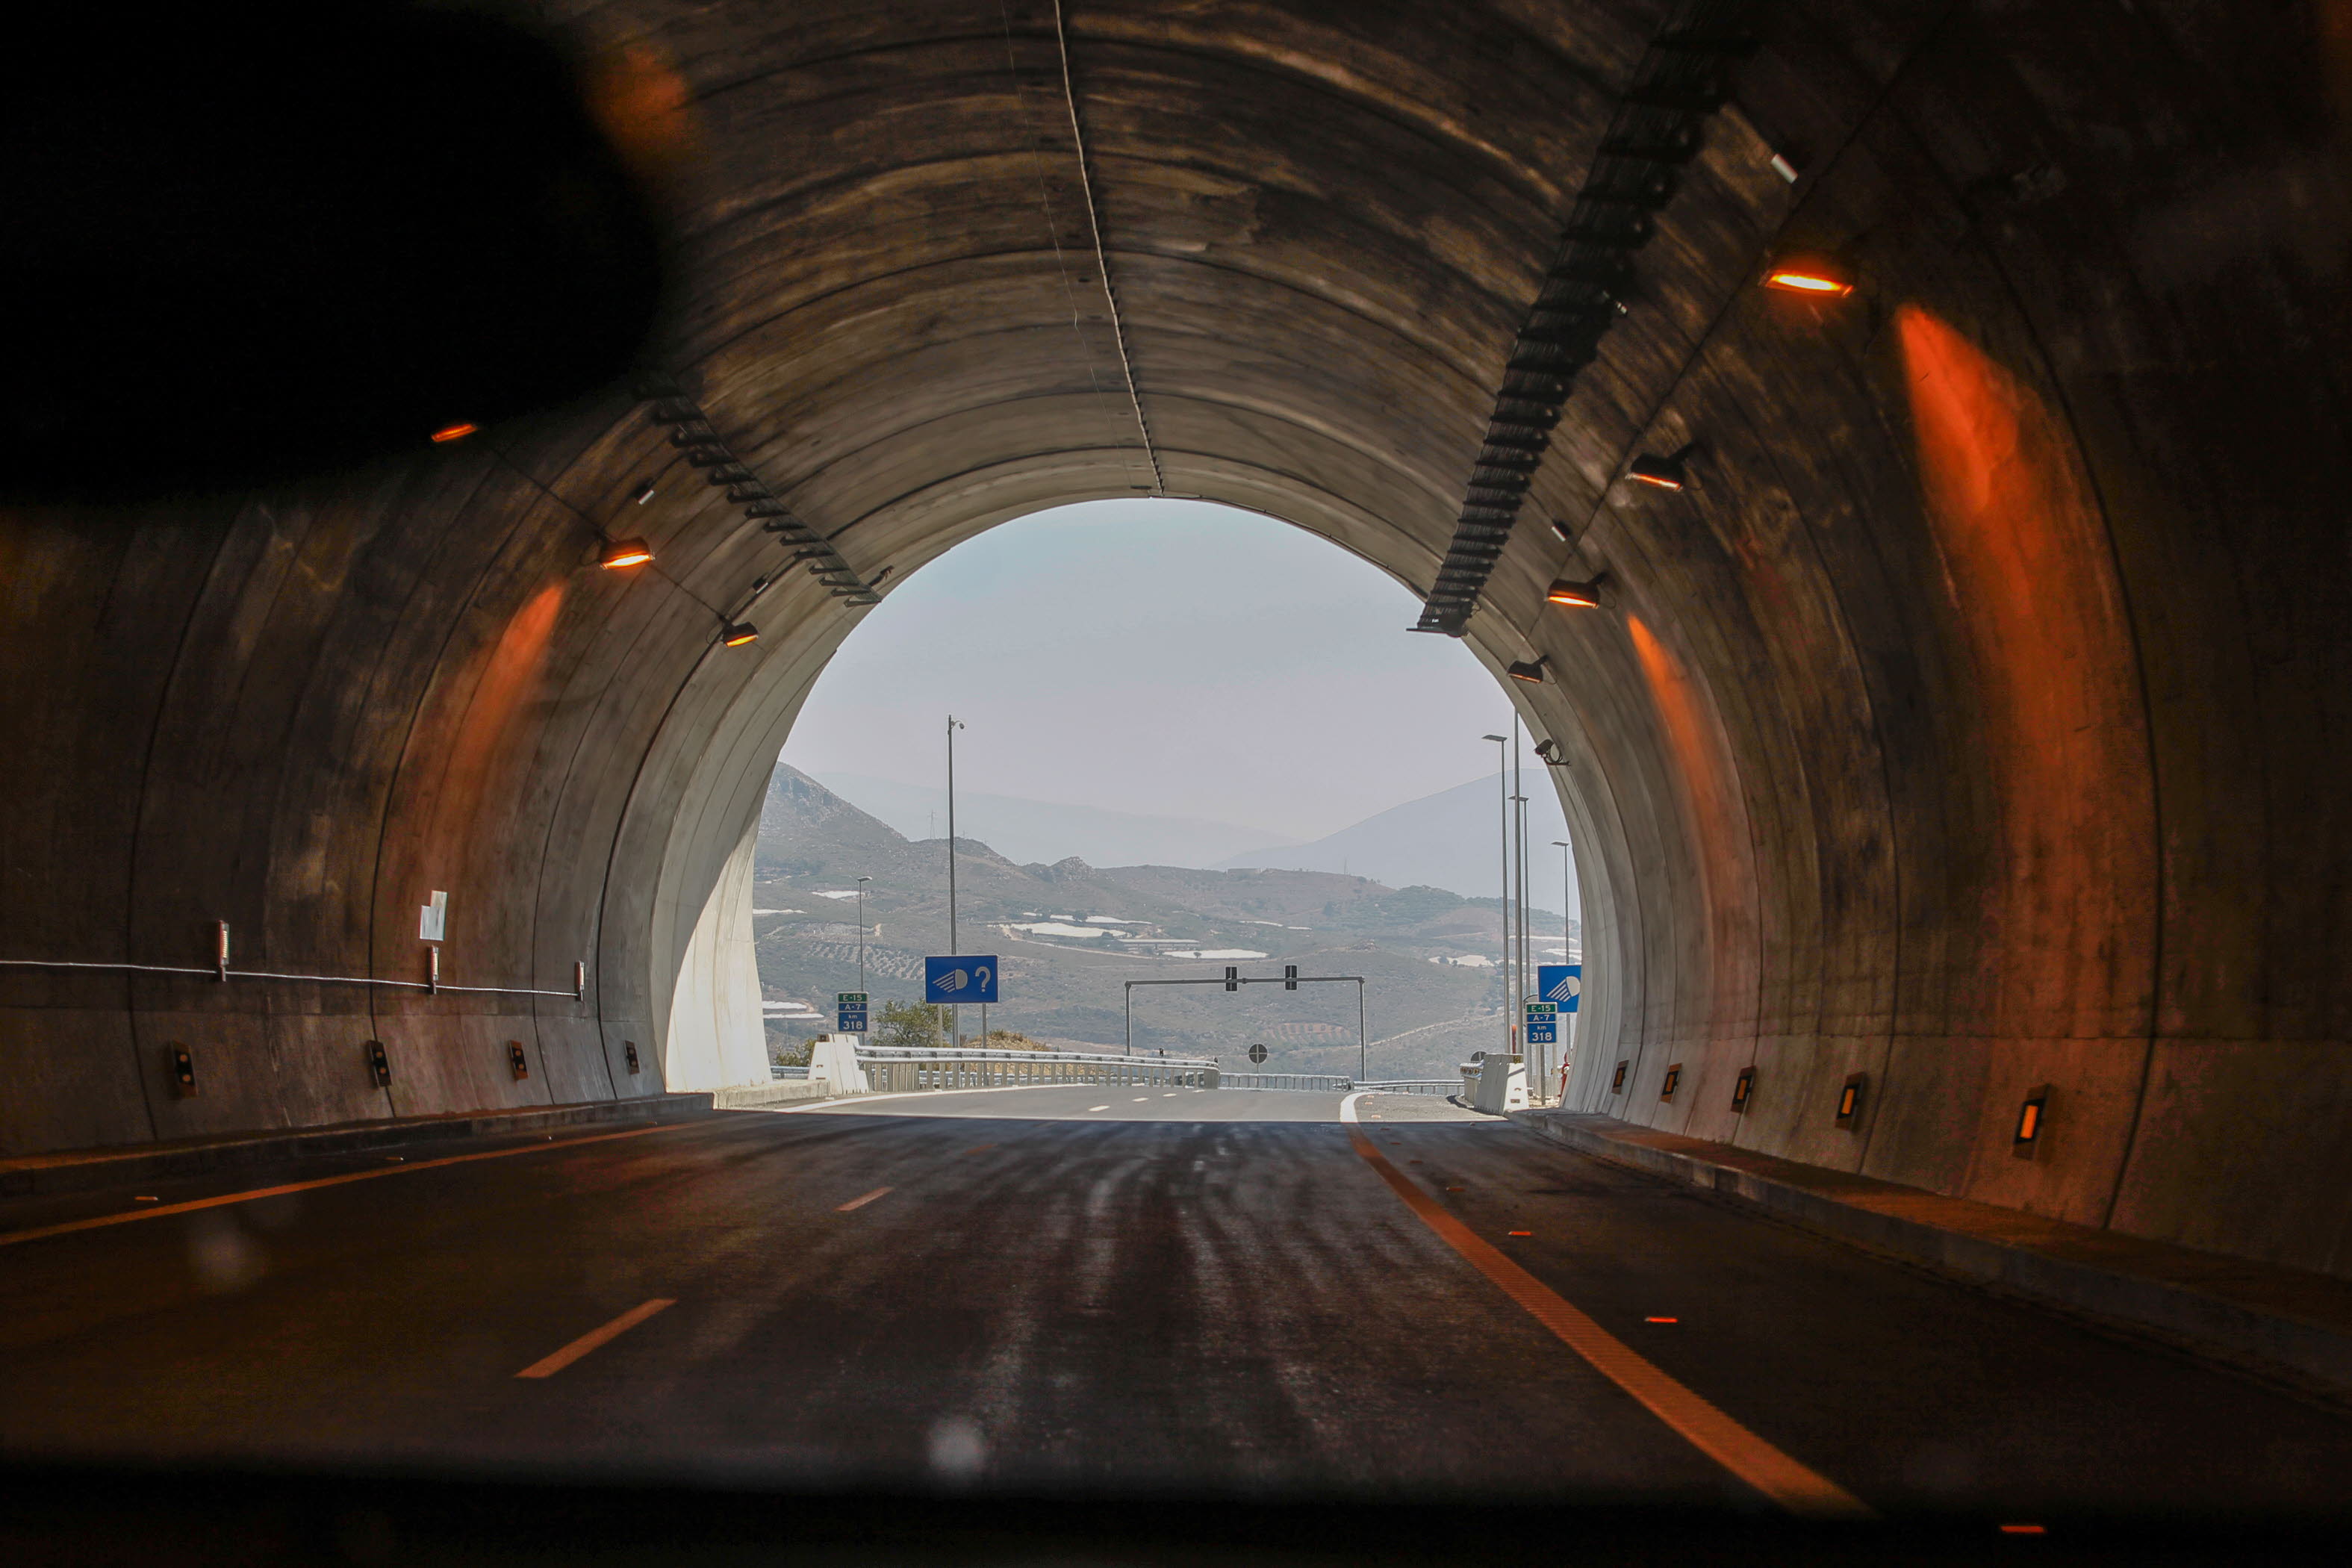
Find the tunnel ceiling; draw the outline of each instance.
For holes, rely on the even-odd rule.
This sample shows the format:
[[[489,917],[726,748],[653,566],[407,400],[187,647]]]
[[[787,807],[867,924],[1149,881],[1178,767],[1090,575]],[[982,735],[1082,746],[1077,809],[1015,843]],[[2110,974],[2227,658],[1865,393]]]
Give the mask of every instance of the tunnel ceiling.
[[[638,385],[330,483],[107,520],[26,512],[8,521],[7,579],[5,958],[207,965],[220,921],[258,968],[404,981],[421,973],[420,902],[450,892],[449,978],[584,995],[461,994],[16,967],[0,973],[0,1138],[19,1151],[645,1091],[759,1070],[743,839],[796,705],[861,608],[961,538],[1042,506],[1091,497],[1194,496],[1271,511],[1360,554],[1426,595],[1456,534],[1498,395],[1602,149],[1663,33],[1729,16],[1748,27],[1618,292],[1624,307],[1580,372],[1463,630],[1489,667],[1541,660],[1542,683],[1507,682],[1537,733],[1559,742],[1593,973],[1569,1103],[1683,1133],[2193,1245],[2352,1270],[2352,1005],[2346,735],[2344,53],[2340,6],[2031,3],[1236,3],[667,4],[548,6],[602,70],[614,115],[669,142],[676,292]],[[1755,287],[1786,247],[1834,250],[1861,280],[1852,298],[1808,301]],[[688,398],[739,471],[698,468],[665,397]],[[182,1098],[157,1064],[194,1037],[214,1089]],[[1682,492],[1622,484],[1630,460],[1684,451]],[[2020,1157],[2010,1120],[2046,1087],[2049,1137]],[[1597,610],[1545,605],[1556,577],[1605,582]],[[652,567],[597,571],[607,540],[648,539]],[[392,1047],[389,1088],[357,1068],[366,1037]]]

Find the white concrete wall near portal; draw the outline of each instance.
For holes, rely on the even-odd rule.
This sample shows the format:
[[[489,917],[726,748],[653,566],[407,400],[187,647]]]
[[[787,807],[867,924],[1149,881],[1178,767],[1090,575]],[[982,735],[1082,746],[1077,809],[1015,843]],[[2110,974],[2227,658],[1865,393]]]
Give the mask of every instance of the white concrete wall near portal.
[[[726,861],[692,932],[673,994],[668,1026],[661,1042],[664,1080],[670,1090],[712,1089],[770,1082],[751,914],[751,890],[757,829],[756,817]]]

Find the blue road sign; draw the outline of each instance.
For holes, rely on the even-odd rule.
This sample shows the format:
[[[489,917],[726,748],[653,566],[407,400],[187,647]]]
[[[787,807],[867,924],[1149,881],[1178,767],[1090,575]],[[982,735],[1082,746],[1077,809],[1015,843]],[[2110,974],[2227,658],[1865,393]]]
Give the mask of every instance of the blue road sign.
[[[1580,964],[1545,964],[1538,966],[1538,994],[1545,1000],[1557,1005],[1563,1013],[1578,1013],[1581,988],[1581,968]]]
[[[1528,1004],[1525,1010],[1525,1044],[1557,1044],[1558,1005],[1550,1003]]]
[[[867,1009],[861,1007],[853,1008],[845,1006],[837,1009],[836,1032],[848,1033],[866,1033],[869,1029]]]
[[[970,1003],[994,1004],[999,1001],[998,961],[995,955],[927,956],[925,1000],[940,1004]]]

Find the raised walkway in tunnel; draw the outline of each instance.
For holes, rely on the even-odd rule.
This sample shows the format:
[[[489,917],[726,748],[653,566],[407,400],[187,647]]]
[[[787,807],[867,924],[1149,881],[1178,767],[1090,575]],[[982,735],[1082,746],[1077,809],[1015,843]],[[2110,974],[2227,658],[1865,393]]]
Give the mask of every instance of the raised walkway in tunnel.
[[[1507,1291],[1445,1230],[1471,1238],[1755,1441],[1880,1512],[1926,1506],[2031,1518],[2053,1510],[2328,1509],[2352,1466],[2352,1412],[1829,1242],[1422,1097],[1360,1097],[1350,1129],[1339,1095],[1073,1087],[893,1097],[333,1158],[140,1189],[14,1200],[0,1210],[0,1447],[12,1456],[170,1456],[713,1477],[781,1484],[908,1483],[1149,1491],[1653,1497],[1758,1506],[1758,1493]]]

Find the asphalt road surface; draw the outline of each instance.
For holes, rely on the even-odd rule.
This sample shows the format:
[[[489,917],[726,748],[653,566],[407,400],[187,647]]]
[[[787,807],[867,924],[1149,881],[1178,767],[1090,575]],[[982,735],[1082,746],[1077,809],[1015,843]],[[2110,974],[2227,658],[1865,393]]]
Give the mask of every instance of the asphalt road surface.
[[[898,1097],[499,1142],[468,1141],[173,1184],[0,1204],[0,1451],[8,1456],[254,1458],[730,1480],[1142,1491],[1690,1499],[1759,1507],[1958,1508],[2029,1520],[2042,1510],[2340,1510],[2352,1503],[2352,1412],[1864,1253],[1577,1155],[1516,1126],[1409,1096],[1360,1096],[1351,1130],[1338,1095],[1078,1087]]]

